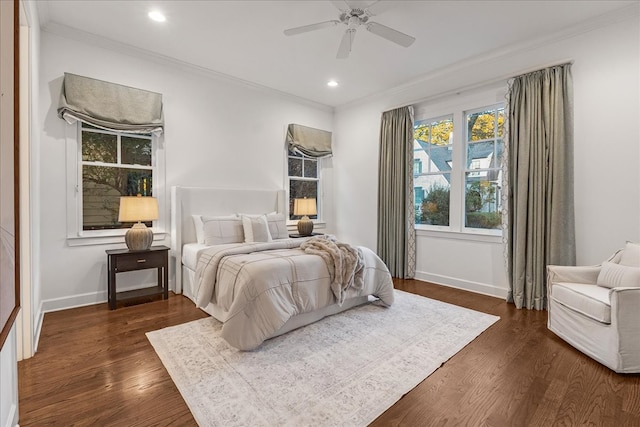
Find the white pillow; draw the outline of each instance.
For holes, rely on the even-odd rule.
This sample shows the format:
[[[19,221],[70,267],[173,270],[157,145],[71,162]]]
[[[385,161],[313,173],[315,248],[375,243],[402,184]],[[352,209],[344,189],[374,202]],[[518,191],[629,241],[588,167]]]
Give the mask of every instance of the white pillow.
[[[640,267],[640,244],[631,242],[627,242],[624,250],[621,257],[620,261],[620,265],[635,267]]]
[[[283,239],[289,237],[288,230],[286,224],[286,220],[284,214],[280,213],[271,213],[266,215],[267,220],[270,234],[273,239]]]
[[[243,228],[241,219],[234,215],[229,216],[216,216],[218,217],[200,216],[203,223],[203,239],[205,244],[210,245],[215,245],[233,243],[242,243],[244,240]]]
[[[597,285],[608,288],[621,287],[640,287],[640,268],[635,267],[631,267],[609,262],[603,262],[600,272],[597,279]]]
[[[266,215],[254,216],[243,215],[241,216],[244,234],[244,241],[248,243],[259,242],[270,242],[272,238],[269,231]]]
[[[193,222],[194,224],[197,241],[197,243],[201,244],[204,243],[204,225],[201,218],[201,215],[192,215]]]

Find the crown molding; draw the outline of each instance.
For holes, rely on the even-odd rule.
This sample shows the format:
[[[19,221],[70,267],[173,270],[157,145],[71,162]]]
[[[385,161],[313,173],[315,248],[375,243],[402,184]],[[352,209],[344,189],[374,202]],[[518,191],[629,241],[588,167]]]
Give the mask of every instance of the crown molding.
[[[640,1],[581,22],[558,32],[552,33],[524,42],[516,43],[462,60],[422,75],[390,89],[367,96],[335,107],[336,112],[347,110],[370,102],[395,95],[416,88],[426,82],[460,71],[505,58],[574,37],[630,19],[640,17]],[[511,75],[506,75],[487,81],[477,82],[453,91],[447,91],[429,96],[428,99],[441,97],[451,93],[455,93],[475,88],[486,84],[508,79],[515,76]],[[415,102],[424,100],[423,96]],[[570,58],[562,62],[571,62]],[[411,105],[410,101],[403,105]],[[546,67],[541,66],[537,69]]]
[[[49,5],[47,1],[43,1],[27,0],[22,3],[29,3],[37,10],[38,24],[41,29],[51,21],[50,16],[50,9]]]
[[[117,41],[101,36],[40,18],[46,24],[41,24],[42,31],[59,36],[117,52],[125,55],[144,59],[159,64],[176,68],[182,71],[191,73],[260,92],[272,96],[328,112],[333,114],[334,108],[330,106],[256,83],[239,78],[164,55]]]

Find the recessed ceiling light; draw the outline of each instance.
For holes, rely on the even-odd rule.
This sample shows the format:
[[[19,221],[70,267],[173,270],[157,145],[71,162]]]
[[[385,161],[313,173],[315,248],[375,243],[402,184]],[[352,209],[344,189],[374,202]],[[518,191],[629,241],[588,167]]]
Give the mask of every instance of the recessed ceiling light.
[[[331,80],[327,82],[327,85],[330,87],[337,87],[339,85],[337,81],[333,80]]]
[[[157,22],[165,22],[166,20],[166,18],[161,12],[157,11],[152,11],[148,13],[149,18]]]

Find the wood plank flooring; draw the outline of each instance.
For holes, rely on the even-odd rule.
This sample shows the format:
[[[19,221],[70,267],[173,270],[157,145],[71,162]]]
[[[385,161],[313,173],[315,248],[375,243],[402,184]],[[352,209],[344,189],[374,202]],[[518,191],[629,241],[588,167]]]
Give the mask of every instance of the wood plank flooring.
[[[578,352],[546,329],[546,312],[518,310],[503,300],[413,280],[396,280],[396,288],[476,310],[500,316],[500,320],[457,354],[373,422],[372,426],[640,426],[640,375],[619,375]],[[145,336],[146,332],[208,316],[183,297],[171,295],[168,301],[158,301],[109,311],[105,304],[45,314],[37,356],[18,363],[20,426],[191,426],[196,425],[185,403]]]

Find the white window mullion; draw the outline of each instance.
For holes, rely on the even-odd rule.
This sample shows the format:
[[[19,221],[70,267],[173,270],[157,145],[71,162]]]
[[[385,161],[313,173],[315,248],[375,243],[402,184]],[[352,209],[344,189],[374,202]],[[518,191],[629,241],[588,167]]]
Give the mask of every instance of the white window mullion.
[[[116,162],[117,164],[121,164],[122,163],[121,156],[122,155],[121,150],[121,135],[119,134],[117,134],[117,151]]]
[[[453,115],[453,119],[454,125],[452,154],[453,166],[451,173],[450,213],[450,227],[452,231],[460,231],[463,223],[464,209],[464,192],[462,189],[464,185],[465,154],[466,147],[464,143],[466,135],[466,126],[464,114],[460,111],[456,111]]]

